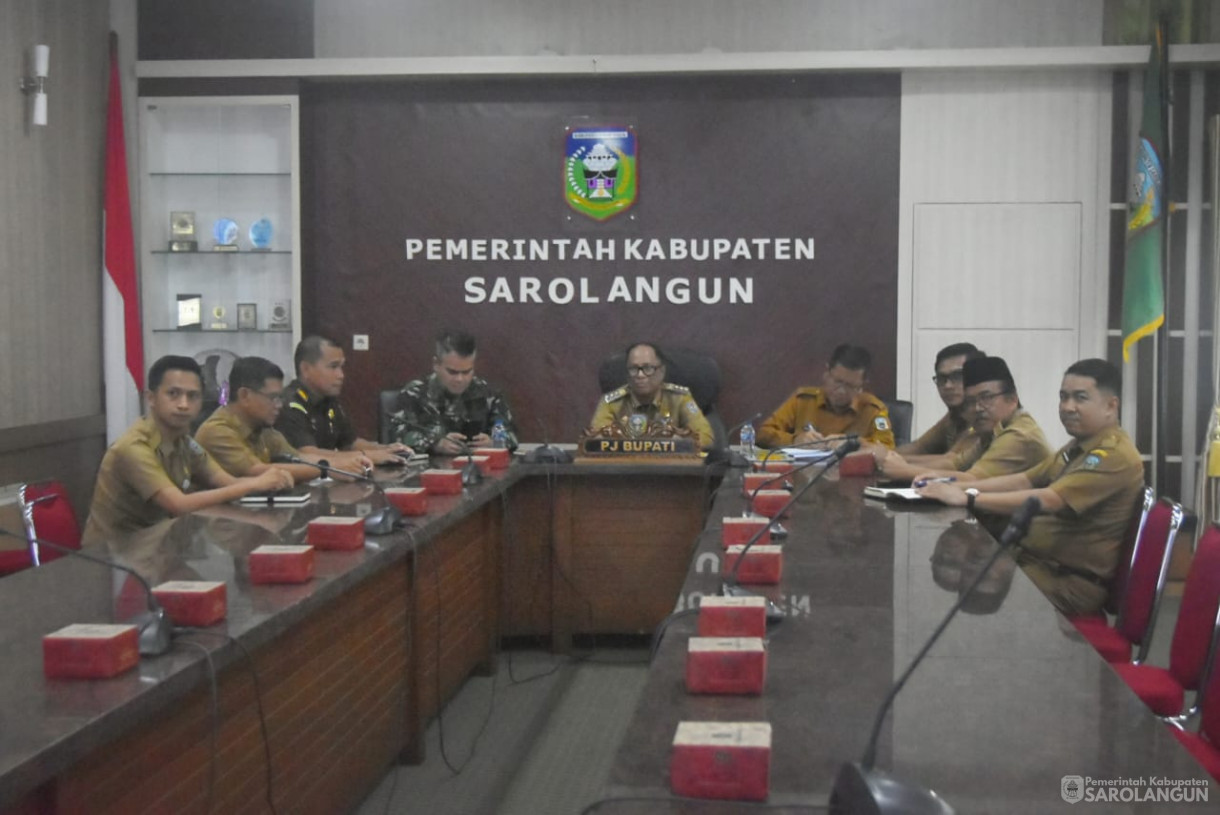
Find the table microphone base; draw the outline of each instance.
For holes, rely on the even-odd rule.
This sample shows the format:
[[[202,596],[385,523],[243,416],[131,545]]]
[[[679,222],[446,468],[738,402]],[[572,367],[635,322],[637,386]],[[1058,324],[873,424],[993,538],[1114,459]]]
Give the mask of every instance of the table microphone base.
[[[766,598],[766,609],[765,613],[766,623],[769,626],[782,622],[786,616],[784,610],[772,600]],[[735,583],[723,583],[721,589],[721,595],[727,597],[748,597],[759,596]]]
[[[483,481],[483,476],[476,463],[472,461],[463,467],[461,474],[461,483],[465,486],[473,486],[479,484]]]
[[[143,613],[131,622],[139,628],[139,654],[146,656],[154,656],[166,653],[170,649],[172,629],[172,623],[164,609],[159,608]]]
[[[830,811],[852,815],[943,815],[953,815],[955,811],[946,801],[934,792],[900,780],[880,770],[865,768],[861,763],[849,763],[842,766],[836,778],[830,801]]]

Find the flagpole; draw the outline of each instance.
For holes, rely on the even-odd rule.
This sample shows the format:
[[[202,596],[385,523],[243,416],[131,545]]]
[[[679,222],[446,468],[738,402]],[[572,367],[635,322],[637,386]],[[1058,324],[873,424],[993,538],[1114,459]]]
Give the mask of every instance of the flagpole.
[[[1162,14],[1157,23],[1157,36],[1163,46],[1160,68],[1160,122],[1165,141],[1162,159],[1163,165],[1165,211],[1159,227],[1162,233],[1161,248],[1161,273],[1165,318],[1158,331],[1157,358],[1156,458],[1155,462],[1154,485],[1157,492],[1163,495],[1167,491],[1169,392],[1170,349],[1170,232],[1169,227],[1174,201],[1170,188],[1172,157],[1172,121],[1168,114],[1170,108],[1167,28],[1166,19]],[[1181,492],[1182,478],[1177,492]]]

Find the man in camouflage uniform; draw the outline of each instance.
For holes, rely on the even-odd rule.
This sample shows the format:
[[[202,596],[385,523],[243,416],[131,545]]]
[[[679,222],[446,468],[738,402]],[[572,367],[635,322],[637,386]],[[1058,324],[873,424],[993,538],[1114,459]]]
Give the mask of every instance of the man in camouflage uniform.
[[[604,395],[591,421],[590,431],[597,432],[611,425],[617,425],[629,436],[643,435],[651,429],[656,430],[666,425],[689,430],[701,449],[709,449],[714,441],[714,432],[686,387],[664,382],[666,368],[664,354],[655,346],[648,343],[637,343],[629,348],[626,356],[628,376],[628,384]]]
[[[919,492],[949,505],[1011,515],[1032,495],[1041,502],[1041,514],[1035,518],[1018,554],[1018,563],[1058,610],[1067,615],[1095,614],[1104,607],[1108,583],[1117,567],[1121,543],[1144,487],[1144,469],[1139,453],[1119,423],[1121,375],[1113,365],[1101,359],[1085,359],[1067,368],[1060,390],[1059,416],[1072,441],[1027,471],[970,483],[966,489],[952,483],[930,483]]]
[[[757,434],[757,443],[763,447],[775,448],[793,445],[809,445],[825,437],[853,433],[858,435],[861,441],[894,448],[895,441],[886,406],[880,399],[864,390],[872,356],[862,347],[843,344],[836,347],[823,375],[822,387],[802,387],[792,394],[760,427]]]
[[[394,438],[416,450],[442,455],[460,455],[467,449],[492,446],[491,434],[497,422],[502,422],[506,433],[506,446],[511,450],[518,445],[510,407],[500,392],[474,374],[478,344],[473,336],[462,330],[446,330],[436,337],[432,376],[412,381],[400,391],[396,411],[391,418]]]

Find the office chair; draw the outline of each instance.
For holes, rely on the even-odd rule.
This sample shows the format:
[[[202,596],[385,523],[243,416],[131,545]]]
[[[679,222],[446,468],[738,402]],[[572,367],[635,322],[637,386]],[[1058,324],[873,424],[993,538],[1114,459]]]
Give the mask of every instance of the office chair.
[[[882,400],[886,405],[896,446],[900,446],[909,443],[911,439],[911,431],[913,420],[913,403],[907,400],[887,399]]]

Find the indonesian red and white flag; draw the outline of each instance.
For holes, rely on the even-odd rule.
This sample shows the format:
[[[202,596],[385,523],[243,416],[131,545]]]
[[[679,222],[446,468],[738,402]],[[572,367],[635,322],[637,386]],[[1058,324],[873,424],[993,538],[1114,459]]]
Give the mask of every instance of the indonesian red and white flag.
[[[143,345],[125,145],[122,100],[118,62],[117,34],[110,34],[110,68],[106,147],[106,159],[103,237],[103,360],[108,443],[114,441],[141,413],[144,378]]]

